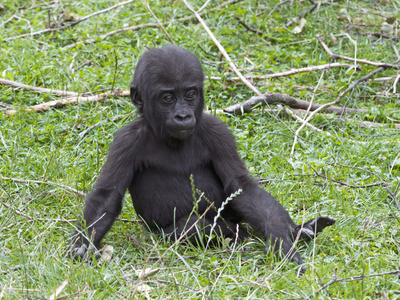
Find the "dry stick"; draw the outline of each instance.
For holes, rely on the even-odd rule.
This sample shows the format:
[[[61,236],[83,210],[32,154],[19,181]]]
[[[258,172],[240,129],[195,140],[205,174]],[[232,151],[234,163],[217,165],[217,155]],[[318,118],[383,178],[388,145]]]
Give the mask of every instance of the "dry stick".
[[[146,0],[142,0],[142,1],[150,12],[156,21],[157,23],[162,29],[166,35],[174,45],[176,44],[163,25],[156,16],[152,10],[149,4]]]
[[[215,37],[199,14],[188,4],[186,0],[182,0],[188,8],[195,16],[200,23],[206,31],[216,45],[222,54],[228,62],[230,66],[234,71],[240,79],[242,81],[255,93],[260,96],[263,94],[249,82],[240,72],[232,61],[225,49]]]
[[[400,55],[395,43],[396,42],[392,42],[392,47],[398,59],[400,60]]]
[[[51,108],[58,108],[66,106],[67,104],[71,104],[89,102],[93,102],[101,100],[105,98],[110,95],[121,96],[128,96],[130,91],[110,91],[112,92],[104,93],[92,96],[81,96],[62,99],[48,102],[36,105],[28,108],[24,108],[24,110],[29,111],[41,112],[46,111]],[[7,110],[3,113],[10,115],[16,114],[19,111],[15,110]]]
[[[316,66],[307,67],[298,69],[295,69],[283,72],[271,74],[259,75],[248,75],[244,76],[245,78],[250,79],[267,79],[279,77],[289,76],[307,72],[312,72],[320,70],[324,70],[336,67],[353,67],[355,66],[350,64],[344,63],[330,63],[332,64],[327,64]],[[230,81],[236,81],[241,79],[238,77],[233,77],[231,78],[226,79]],[[209,77],[209,79],[214,80],[221,80],[224,78],[220,77]]]
[[[381,276],[390,275],[400,275],[400,270],[394,270],[396,271],[391,271],[387,272],[379,273],[374,274],[366,275],[353,276],[341,279],[338,279],[331,283],[331,284],[335,283],[352,281],[359,280],[361,280],[365,278]]]
[[[29,111],[41,112],[46,111],[51,108],[57,108],[66,106],[67,104],[71,104],[88,102],[92,102],[101,100],[105,98],[110,94],[108,93],[103,93],[98,95],[92,96],[82,96],[62,99],[48,102],[36,105],[28,108],[24,108],[24,110]],[[19,111],[15,110],[8,110],[3,113],[10,115],[16,114]]]
[[[310,108],[311,111],[314,111],[322,106],[321,104],[311,103],[307,101],[295,98],[287,94],[267,92],[267,93],[261,96],[254,96],[242,103],[239,103],[228,107],[223,110],[224,112],[237,115],[250,112],[256,105],[261,104],[269,104],[280,103],[288,106],[292,108],[306,110]],[[349,114],[362,113],[366,113],[366,111],[361,109],[347,108],[340,107],[334,106],[335,107],[326,108],[323,112],[330,113],[340,113]]]
[[[376,172],[368,170],[364,168],[355,166],[350,166],[339,164],[345,167],[347,167],[363,171],[373,175],[379,179],[381,183],[382,186],[385,186],[386,189],[394,201],[397,208],[400,210],[400,204],[396,196],[398,190],[400,186],[400,181],[398,184],[395,190],[395,192],[392,192],[389,187],[389,184],[382,179]],[[310,165],[309,166],[312,168]]]
[[[381,186],[387,186],[387,184],[386,182],[382,182],[382,179],[380,183],[369,184],[365,185],[356,185],[348,184],[344,182],[336,180],[332,178],[330,178],[321,174],[311,165],[307,162],[306,163],[314,172],[317,176],[325,179],[339,184],[345,186],[352,188],[359,188],[364,189],[372,187]]]
[[[182,0],[188,8],[196,17],[211,38],[225,58],[230,66],[240,79],[248,87],[258,96],[262,96],[262,93],[244,77],[233,62],[224,48],[216,38],[199,14],[188,4],[186,0]],[[285,110],[286,113],[291,116],[295,119],[303,123],[303,120],[296,115],[289,109],[280,105],[277,105],[278,108]],[[314,130],[322,133],[323,131],[308,123],[307,122],[307,126]]]
[[[159,24],[155,23],[148,23],[146,24],[136,25],[134,26],[122,28],[109,32],[100,36],[99,38],[102,39],[122,32],[129,31],[135,31],[139,30],[143,28],[150,28],[159,27]],[[211,12],[224,6],[229,4],[238,2],[240,0],[228,0],[213,8],[206,11],[206,12],[202,12],[199,14],[205,14],[203,13],[210,12]],[[65,48],[69,49],[74,47],[79,44],[89,43],[94,42],[98,39],[96,38],[92,38],[81,41],[80,41],[76,43],[65,46]],[[189,20],[193,18],[194,16],[192,15],[190,16],[184,17],[176,19],[170,20],[172,21],[162,23],[163,25],[167,25],[174,22],[181,22]]]
[[[68,186],[49,181],[28,180],[6,177],[0,177],[0,180],[17,182],[20,183],[29,183],[44,184],[56,186],[60,187],[64,189],[72,192],[82,197],[85,197],[86,195],[86,194],[82,192]]]
[[[96,12],[86,16],[78,20],[57,28],[50,28],[36,32],[21,35],[4,39],[4,41],[8,41],[28,36],[32,37],[36,35],[41,35],[39,34],[55,31],[61,31],[74,26],[85,20],[89,18],[97,15],[111,10],[120,6],[122,6],[133,2],[137,0],[130,0],[128,1],[122,2],[103,10],[99,11]]]
[[[345,60],[352,61],[358,63],[366,64],[384,68],[389,68],[400,69],[400,66],[398,65],[385,63],[373,62],[363,59],[358,59],[344,56],[335,54],[330,50],[324,42],[319,34],[318,33],[316,37],[325,50],[333,60],[339,59],[340,58]]]
[[[309,112],[313,103],[313,101],[315,97],[316,91],[317,91],[320,84],[322,80],[323,76],[325,72],[322,72],[322,73],[318,82],[314,90],[309,106],[307,109],[306,115]],[[291,152],[291,156],[292,155],[294,154],[295,144],[296,146],[298,136],[301,130],[305,125],[307,123],[304,123],[296,130],[293,144]]]
[[[24,84],[17,82],[0,78],[0,84],[5,86],[9,86],[17,88],[21,88],[26,90],[30,90],[39,92],[48,93],[52,93],[61,96],[68,96],[72,97],[74,96],[78,96],[78,93],[74,92],[63,91],[59,90],[43,88],[33,86]]]

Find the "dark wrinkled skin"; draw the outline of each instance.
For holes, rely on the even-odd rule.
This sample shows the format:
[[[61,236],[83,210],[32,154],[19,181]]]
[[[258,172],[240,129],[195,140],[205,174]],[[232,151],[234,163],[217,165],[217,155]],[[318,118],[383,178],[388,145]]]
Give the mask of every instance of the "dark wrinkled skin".
[[[131,99],[141,115],[130,124],[117,131],[109,152],[107,160],[95,185],[86,199],[83,218],[78,224],[71,243],[70,252],[75,259],[85,258],[90,240],[93,245],[98,248],[101,240],[110,228],[121,210],[123,197],[129,189],[136,212],[146,223],[151,230],[168,234],[176,240],[195,223],[194,227],[186,233],[186,240],[193,243],[199,243],[198,231],[208,235],[216,215],[216,211],[231,194],[241,189],[241,193],[228,202],[215,226],[217,234],[234,239],[238,231],[239,239],[246,238],[248,234],[241,224],[248,223],[260,234],[265,237],[268,251],[281,251],[283,255],[288,255],[297,236],[301,239],[310,240],[326,227],[334,224],[335,220],[328,216],[320,216],[301,225],[296,225],[282,205],[252,179],[237,153],[234,138],[224,123],[213,117],[202,112],[204,106],[203,83],[204,76],[200,62],[192,53],[175,46],[167,46],[160,49],[149,49],[139,61],[131,85]],[[194,186],[204,194],[197,206],[197,214],[193,214],[194,202],[191,181],[192,175]],[[294,248],[289,256],[291,261],[304,264],[300,255]],[[209,209],[202,220],[197,220],[206,210],[209,205],[205,197],[214,203],[214,207]]]

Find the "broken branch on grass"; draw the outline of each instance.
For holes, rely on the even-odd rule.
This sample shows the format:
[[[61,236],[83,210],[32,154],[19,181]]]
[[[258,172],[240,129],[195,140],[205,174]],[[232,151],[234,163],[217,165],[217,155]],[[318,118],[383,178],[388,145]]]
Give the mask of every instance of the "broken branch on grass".
[[[151,8],[149,4],[146,0],[142,0],[142,1],[153,17],[156,21],[159,26],[164,32],[171,42],[175,45],[177,45],[176,44],[165,28],[164,26],[156,16]]]
[[[235,18],[238,22],[240,24],[247,30],[251,32],[255,33],[260,36],[264,38],[264,39],[268,39],[269,38],[273,40],[275,40],[274,38],[270,38],[271,37],[266,36],[266,33],[257,29],[254,28],[248,25],[237,16],[235,16]]]
[[[249,75],[243,76],[247,79],[267,79],[281,77],[294,75],[302,73],[318,71],[324,70],[337,67],[353,67],[355,66],[350,64],[344,63],[330,63],[332,64],[327,64],[316,66],[306,67],[304,68],[294,69],[287,71],[278,73],[261,75]],[[238,77],[233,77],[231,78],[226,79],[230,81],[236,81],[241,79]],[[214,80],[222,80],[222,77],[209,77],[209,79]],[[357,68],[361,69],[361,66]]]
[[[342,186],[346,186],[352,188],[362,188],[360,189],[373,187],[380,186],[387,186],[387,183],[385,182],[376,183],[372,184],[362,185],[356,185],[348,184],[344,182],[333,179],[321,174],[307,162],[306,162],[308,166],[312,169],[317,176],[336,183],[342,185]]]
[[[341,279],[338,279],[338,276],[334,276],[334,278],[322,287],[318,292],[333,284],[343,282],[347,282],[351,281],[362,280],[365,278],[383,276],[387,275],[391,275],[395,276],[400,274],[400,270],[394,270],[396,271],[392,271],[374,274],[364,275],[354,276]]]
[[[308,113],[310,110],[314,100],[316,92],[320,84],[325,73],[325,71],[323,71],[317,84],[312,95],[312,97],[306,112],[308,115]],[[301,124],[301,126],[297,129],[295,133],[294,140],[291,152],[292,156],[293,155],[296,143],[300,132],[307,122],[309,121],[310,117],[305,120],[305,123]]]
[[[28,85],[13,81],[0,78],[0,84],[5,86],[9,86],[26,90],[30,90],[45,93],[50,93],[61,96],[69,96],[71,97],[78,96],[78,93],[74,92],[64,91],[52,89],[36,87],[34,86]]]
[[[397,65],[388,63],[384,63],[374,62],[363,59],[352,58],[350,57],[334,54],[328,47],[323,40],[319,34],[317,34],[317,38],[320,43],[325,50],[333,60],[342,59],[355,62],[355,63],[359,63],[371,65],[384,68],[389,68],[400,69],[400,65]]]
[[[224,112],[237,115],[240,115],[244,113],[249,113],[255,106],[260,104],[263,105],[275,104],[278,103],[283,104],[292,108],[299,109],[307,110],[309,107],[312,112],[318,109],[328,113],[352,114],[359,113],[366,113],[367,111],[360,109],[349,108],[339,107],[334,106],[329,108],[320,104],[312,103],[304,100],[298,99],[287,94],[267,92],[263,95],[259,96],[253,96],[248,100],[242,103],[236,104],[228,107],[224,109]]]
[[[80,196],[81,197],[85,197],[86,195],[85,193],[77,190],[68,186],[49,181],[28,180],[21,179],[8,177],[7,177],[0,177],[0,180],[5,181],[11,181],[21,183],[26,183],[45,184],[55,186],[57,186],[74,193]]]
[[[35,32],[24,34],[17,36],[11,37],[4,39],[4,41],[8,41],[24,37],[31,36],[31,37],[45,33],[55,31],[61,31],[74,26],[85,20],[89,19],[89,18],[109,11],[120,6],[122,6],[133,2],[136,0],[127,0],[129,1],[122,2],[105,9],[96,12],[81,18],[66,25],[56,28],[50,28],[36,32]]]
[[[63,107],[69,104],[83,103],[88,102],[93,102],[102,100],[111,95],[120,96],[124,96],[129,95],[129,91],[111,91],[113,92],[104,93],[92,96],[81,96],[61,99],[40,104],[26,108],[23,108],[23,110],[30,111],[41,112],[49,110],[51,108],[58,108]],[[16,114],[19,110],[7,110],[3,113],[10,115]]]

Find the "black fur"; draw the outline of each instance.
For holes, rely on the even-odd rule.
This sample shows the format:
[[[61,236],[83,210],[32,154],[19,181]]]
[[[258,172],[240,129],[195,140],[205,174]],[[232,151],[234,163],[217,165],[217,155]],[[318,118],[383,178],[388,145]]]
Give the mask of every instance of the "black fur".
[[[244,222],[251,224],[267,241],[274,251],[280,248],[284,255],[290,255],[292,261],[302,264],[301,255],[294,250],[289,254],[295,238],[309,239],[326,227],[334,223],[334,219],[327,216],[319,217],[299,226],[294,223],[282,205],[263,189],[250,177],[246,168],[236,151],[234,138],[224,123],[212,116],[202,113],[204,104],[203,85],[203,72],[200,62],[192,53],[175,46],[167,46],[160,49],[149,49],[139,61],[131,85],[131,98],[141,114],[135,121],[119,130],[116,134],[100,176],[92,191],[87,197],[83,217],[85,221],[78,223],[71,248],[72,254],[75,258],[84,257],[90,239],[97,248],[102,238],[110,228],[121,210],[121,205],[125,192],[129,189],[135,209],[151,230],[158,232],[162,231],[176,238],[196,223],[187,234],[187,239],[196,244],[199,231],[208,234],[218,210],[229,195],[241,189],[243,191],[226,204],[215,227],[215,233],[234,239],[238,225],[240,238],[246,237],[247,233],[240,224]],[[195,198],[199,200],[199,193],[205,193],[194,209],[193,187],[201,192],[195,194]],[[207,201],[214,203],[202,220],[197,220],[211,204]]]

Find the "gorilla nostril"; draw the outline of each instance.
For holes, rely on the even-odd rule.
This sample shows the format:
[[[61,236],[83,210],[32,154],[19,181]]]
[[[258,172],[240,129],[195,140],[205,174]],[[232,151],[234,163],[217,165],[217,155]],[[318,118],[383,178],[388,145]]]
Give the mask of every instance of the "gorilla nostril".
[[[192,117],[191,115],[183,114],[176,114],[178,115],[174,115],[176,116],[174,117],[176,121],[181,122],[185,122],[190,121]]]

